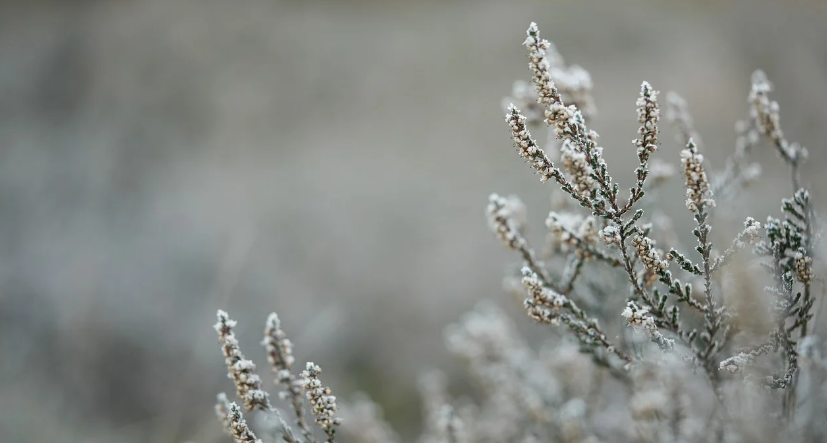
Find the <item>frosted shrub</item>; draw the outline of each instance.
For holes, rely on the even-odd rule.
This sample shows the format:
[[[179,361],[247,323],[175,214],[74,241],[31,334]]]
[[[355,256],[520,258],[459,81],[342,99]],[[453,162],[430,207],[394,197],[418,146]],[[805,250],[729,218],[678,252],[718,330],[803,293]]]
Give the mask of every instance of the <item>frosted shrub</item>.
[[[486,211],[489,227],[506,248],[517,252],[521,261],[506,279],[508,289],[521,292],[528,318],[558,330],[538,352],[522,338],[508,316],[492,304],[482,304],[445,331],[446,348],[465,362],[481,391],[476,401],[451,399],[443,377],[432,373],[420,381],[424,405],[422,442],[680,442],[827,441],[827,362],[821,356],[814,306],[823,289],[819,259],[814,255],[819,237],[809,191],[804,186],[799,172],[808,150],[787,139],[781,127],[778,103],[770,99],[771,84],[760,70],[754,73],[748,98],[750,118],[738,123],[736,148],[720,171],[709,167],[687,103],[675,93],[666,94],[666,111],[662,114],[659,91],[643,81],[637,103],[638,136],[629,149],[637,162],[627,191],[610,171],[589,120],[596,110],[590,75],[581,67],[568,65],[532,22],[523,45],[528,49],[531,83],[517,81],[506,105],[505,121],[519,155],[550,188],[557,203],[546,219],[547,243],[535,250],[525,235],[528,212],[517,196],[490,195]],[[335,396],[318,379],[321,369],[311,362],[298,377],[293,370],[292,346],[274,313],[266,322],[264,345],[283,399],[288,403],[299,433],[279,418],[279,432],[286,442],[317,442],[304,410],[310,410],[321,433],[332,443],[338,427],[354,439],[369,442],[398,440],[397,434],[382,420],[381,409],[364,396],[340,420]],[[748,157],[763,144],[771,145],[791,173],[791,197],[781,201],[780,215],[762,222],[745,215],[741,232],[721,245],[711,235],[716,203],[731,199],[759,177],[761,168]],[[235,322],[219,311],[217,329],[230,376],[245,409],[276,413],[252,362],[245,359],[232,332]],[[684,186],[684,216],[693,220],[692,232],[684,236],[673,231],[671,218],[654,209],[653,190],[677,174]],[[228,433],[238,442],[258,441],[242,416],[241,408],[221,394],[216,410]],[[670,122],[684,147],[677,162],[660,158],[662,120]],[[530,129],[546,125],[552,137],[541,146]],[[749,279],[765,286],[762,293],[746,292],[737,280]],[[764,322],[736,309],[746,306],[753,312],[768,311]]]

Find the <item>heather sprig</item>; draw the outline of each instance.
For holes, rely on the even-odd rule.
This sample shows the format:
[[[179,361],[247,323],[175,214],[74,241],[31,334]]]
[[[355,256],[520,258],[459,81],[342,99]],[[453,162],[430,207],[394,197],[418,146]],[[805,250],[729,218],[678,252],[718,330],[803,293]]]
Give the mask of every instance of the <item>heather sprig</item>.
[[[303,378],[303,384],[307,398],[311,406],[311,411],[316,418],[316,422],[327,435],[327,442],[333,443],[337,426],[341,424],[341,418],[335,416],[337,409],[336,397],[333,396],[330,388],[322,385],[319,376],[322,370],[319,366],[312,362],[308,362],[305,370],[300,374]]]
[[[788,142],[781,128],[778,103],[769,99],[772,86],[763,71],[754,71],[752,78],[752,89],[749,96],[750,112],[754,126],[758,132],[771,142],[781,158],[789,166],[794,190],[793,198],[782,200],[781,210],[784,215],[784,220],[768,217],[765,227],[767,240],[758,241],[754,249],[757,255],[768,258],[762,264],[772,277],[775,285],[765,287],[765,292],[775,300],[773,304],[773,315],[776,325],[765,342],[750,351],[743,351],[721,363],[721,368],[738,373],[745,367],[754,366],[761,356],[777,352],[785,363],[785,370],[763,375],[758,383],[772,389],[783,389],[782,401],[783,415],[791,417],[796,407],[796,387],[798,380],[799,364],[797,341],[806,338],[809,331],[809,323],[813,318],[812,309],[815,303],[812,290],[813,272],[814,217],[809,192],[801,186],[799,168],[807,157],[807,150],[796,143]]]
[[[631,362],[631,358],[615,346],[609,343],[607,335],[602,331],[597,320],[590,317],[569,298],[546,286],[535,272],[526,267],[522,269],[523,277],[522,281],[530,298],[525,299],[524,305],[528,313],[529,317],[540,323],[555,325],[562,323],[570,328],[589,352],[594,353],[601,349],[618,357],[625,363]]]
[[[566,64],[553,44],[541,38],[536,23],[530,24],[523,44],[528,51],[531,83],[516,81],[505,118],[517,152],[543,181],[553,182],[552,209],[546,218],[547,240],[539,255],[529,243],[526,207],[517,196],[490,195],[486,212],[489,228],[504,246],[522,258],[504,285],[518,292],[527,317],[563,332],[535,352],[502,309],[483,302],[444,331],[447,349],[467,364],[472,383],[481,390],[472,398],[450,396],[444,376],[422,378],[423,430],[419,443],[469,442],[732,441],[753,441],[760,432],[770,441],[821,441],[813,424],[826,408],[827,362],[821,358],[816,328],[817,284],[824,282],[816,246],[820,237],[814,205],[799,173],[808,151],[787,139],[780,125],[779,104],[769,98],[772,87],[764,72],[755,71],[748,98],[749,118],[737,124],[735,149],[720,172],[711,169],[702,145],[687,102],[673,92],[666,95],[665,118],[677,128],[681,151],[679,160],[666,158],[662,148],[660,93],[643,81],[636,104],[637,138],[632,141],[637,162],[628,196],[619,194],[620,183],[610,174],[596,132],[588,128],[595,110],[591,77],[582,67]],[[277,414],[282,438],[289,443],[316,443],[304,410],[305,402],[330,443],[342,423],[335,395],[320,380],[321,367],[309,362],[299,377],[293,374],[293,348],[275,313],[267,319],[263,343],[283,399],[289,401],[302,435],[298,439],[271,404],[252,363],[241,352],[233,331],[236,324],[221,310],[216,325],[230,378],[246,408]],[[761,167],[748,159],[767,140],[790,171],[792,197],[781,200],[781,215],[761,222],[746,216],[740,232],[720,243],[712,234],[716,204],[736,197],[760,175]],[[347,434],[371,442],[399,440],[374,403],[363,399],[356,414],[343,413],[355,420],[340,428]],[[676,211],[675,217],[692,217],[691,235],[680,235],[659,198],[669,187],[658,187],[677,171],[682,172],[682,198],[688,212]],[[236,442],[260,442],[244,420],[240,407],[220,394],[215,413]],[[765,324],[748,324],[737,301],[745,297],[749,306],[760,305],[762,294],[769,302]],[[528,129],[544,123],[550,136],[543,149]],[[740,288],[763,278],[767,283],[761,295]],[[755,263],[767,272],[746,277]],[[806,416],[798,411],[819,401]],[[741,270],[737,263],[752,261]]]
[[[583,217],[578,214],[568,212],[562,213],[551,211],[546,221],[546,225],[554,241],[562,252],[572,252],[576,258],[583,261],[600,260],[612,266],[621,266],[620,260],[598,247],[598,240],[600,239],[602,230],[598,229],[598,223],[594,216]]]
[[[282,329],[278,315],[272,312],[267,319],[262,343],[267,351],[267,356],[276,376],[275,384],[285,388],[280,397],[284,400],[289,400],[298,425],[301,431],[304,443],[317,443],[306,420],[302,395],[306,396],[311,406],[311,411],[316,417],[316,422],[326,435],[328,443],[334,443],[335,427],[342,423],[341,418],[334,416],[337,409],[335,396],[331,395],[330,388],[322,386],[318,378],[321,368],[309,362],[299,378],[293,375],[292,368],[295,361],[292,351],[292,344]],[[292,430],[284,421],[281,415],[270,401],[269,394],[262,389],[261,380],[257,373],[255,364],[243,356],[234,332],[237,322],[231,319],[225,311],[219,310],[217,314],[218,320],[214,327],[218,334],[228,371],[228,377],[235,383],[237,396],[244,401],[245,408],[249,411],[256,410],[275,416],[282,439],[290,443],[299,443]],[[227,431],[238,443],[259,441],[244,419],[238,406],[228,400],[226,395],[222,393],[218,395],[215,411]]]
[[[704,209],[715,205],[712,194],[703,163],[703,155],[699,153],[697,146],[690,138],[686,148],[681,153],[681,161],[684,173],[687,199],[686,200],[686,205],[689,210],[694,213],[703,212]]]
[[[305,418],[302,397],[302,382],[292,373],[292,367],[295,361],[292,342],[287,338],[286,334],[281,328],[281,321],[275,312],[269,315],[265,324],[264,338],[262,343],[265,347],[268,360],[276,377],[275,384],[284,388],[280,394],[280,398],[289,400],[296,417],[295,421],[306,441],[315,442],[312,432]]]
[[[515,106],[509,105],[506,121],[511,129],[513,140],[520,154],[540,175],[540,180],[544,182],[552,178],[560,185],[562,189],[573,197],[583,206],[593,209],[595,204],[591,199],[582,195],[577,186],[569,181],[564,174],[549,158],[544,151],[531,136],[526,124],[526,118]]]
[[[222,392],[217,395],[217,401],[214,408],[216,415],[221,422],[223,427],[225,431],[228,435],[232,436],[232,423],[230,415],[230,402],[227,397],[225,393]]]
[[[247,424],[245,419],[243,417],[240,407],[235,403],[229,403],[228,408],[228,413],[226,421],[229,425],[228,428],[231,435],[237,443],[261,443],[262,441],[256,437],[256,436]]]
[[[234,381],[238,398],[242,399],[247,410],[258,409],[264,411],[268,411],[272,409],[269,398],[269,394],[262,389],[260,376],[256,373],[256,366],[252,361],[245,358],[241,351],[233,330],[237,322],[229,318],[226,312],[219,310],[217,314],[218,320],[214,327],[218,334],[228,371],[228,377]]]
[[[656,325],[655,319],[650,315],[647,307],[640,307],[633,301],[629,301],[627,306],[621,314],[628,322],[631,327],[645,332],[653,342],[657,344],[662,349],[666,351],[670,351],[674,349],[675,345],[675,341],[664,336],[660,331]]]
[[[807,159],[808,154],[807,150],[796,143],[789,142],[785,137],[780,122],[779,104],[775,101],[770,100],[768,95],[772,90],[772,85],[763,71],[757,69],[752,75],[752,87],[749,97],[751,107],[751,115],[757,129],[772,142],[782,159],[795,168]],[[794,181],[799,179],[795,176]]]
[[[638,130],[639,138],[632,141],[636,147],[639,164],[635,171],[637,181],[635,187],[630,190],[630,206],[642,198],[644,194],[644,186],[649,173],[649,156],[658,150],[658,122],[660,118],[660,111],[657,99],[659,92],[654,90],[650,84],[644,81],[641,86],[640,96],[636,103],[637,107],[638,121],[641,125]]]
[[[529,53],[529,68],[544,122],[561,142],[559,169],[531,136],[524,116],[512,105],[506,117],[519,152],[541,175],[542,182],[552,178],[567,196],[589,211],[591,215],[553,210],[546,221],[556,253],[563,255],[564,268],[559,274],[541,268],[547,263],[530,262],[523,270],[523,283],[529,296],[524,303],[530,317],[541,323],[565,324],[587,349],[605,349],[626,356],[623,344],[612,345],[595,318],[576,304],[578,278],[588,272],[583,270],[595,258],[623,269],[630,289],[623,315],[631,327],[644,332],[662,351],[676,354],[681,360],[704,372],[716,396],[722,402],[719,369],[737,373],[771,351],[780,353],[787,366],[780,374],[768,375],[764,385],[793,392],[798,368],[793,332],[807,333],[812,316],[813,250],[813,216],[808,193],[800,187],[799,167],[808,154],[804,148],[787,141],[781,128],[777,102],[769,100],[770,83],[760,70],[753,74],[753,85],[749,97],[751,121],[739,124],[735,153],[727,159],[726,167],[718,176],[708,171],[688,104],[674,92],[667,95],[667,119],[677,127],[682,143],[681,161],[686,197],[685,203],[695,221],[696,258],[689,258],[676,244],[661,251],[650,233],[650,224],[641,224],[646,210],[635,206],[643,201],[653,162],[652,155],[658,151],[660,111],[658,93],[648,82],[643,82],[637,104],[638,138],[633,141],[638,159],[634,184],[626,201],[619,198],[617,181],[609,174],[596,133],[588,128],[577,103],[567,103],[552,73],[552,65],[561,59],[548,41],[541,39],[537,25],[531,23],[524,44]],[[765,135],[790,167],[796,195],[782,202],[785,220],[768,219],[765,226],[767,240],[761,239],[762,224],[747,216],[743,229],[721,254],[713,251],[711,218],[715,194],[732,195],[760,175],[760,167],[747,161],[748,154],[757,146],[759,135]],[[718,355],[728,347],[737,328],[732,324],[738,313],[729,307],[716,278],[747,245],[773,260],[765,264],[778,283],[768,291],[776,299],[776,327],[766,343],[722,361]],[[620,258],[598,248],[598,238],[608,248],[617,248]],[[685,282],[673,275],[672,262],[687,275]],[[690,315],[681,315],[678,303],[690,308]],[[549,280],[550,275],[567,276],[559,280]],[[785,399],[785,409],[790,409],[791,399]]]

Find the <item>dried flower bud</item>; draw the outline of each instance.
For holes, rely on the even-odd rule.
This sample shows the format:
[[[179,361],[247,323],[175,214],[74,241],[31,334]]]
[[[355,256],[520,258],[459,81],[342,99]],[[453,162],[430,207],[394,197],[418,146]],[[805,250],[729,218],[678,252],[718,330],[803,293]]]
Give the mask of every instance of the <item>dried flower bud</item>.
[[[668,263],[660,258],[660,254],[654,247],[654,241],[647,237],[638,235],[633,238],[632,244],[645,267],[649,271],[655,274],[662,274],[668,267]]]
[[[805,284],[811,283],[813,279],[812,258],[807,255],[802,248],[795,253],[795,271],[797,280]]]

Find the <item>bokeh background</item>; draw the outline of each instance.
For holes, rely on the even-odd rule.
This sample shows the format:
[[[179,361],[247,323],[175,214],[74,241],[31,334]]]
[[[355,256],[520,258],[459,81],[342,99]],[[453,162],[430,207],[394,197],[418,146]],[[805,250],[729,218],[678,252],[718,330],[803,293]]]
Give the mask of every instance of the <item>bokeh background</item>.
[[[775,83],[785,132],[811,150],[804,176],[821,208],[827,203],[827,155],[827,2],[819,1],[440,1],[128,0],[97,1],[33,0],[0,2],[0,442],[227,442],[211,412],[216,391],[230,390],[213,329],[215,309],[226,308],[238,321],[242,346],[269,377],[259,342],[266,313],[277,310],[295,343],[298,361],[314,360],[326,369],[323,378],[343,399],[362,389],[383,405],[388,418],[407,440],[415,436],[420,419],[415,377],[434,366],[461,375],[441,345],[441,329],[482,299],[494,299],[520,319],[520,308],[503,295],[501,277],[515,262],[488,232],[483,213],[489,192],[517,193],[528,203],[534,239],[541,239],[549,192],[513,152],[500,104],[515,79],[529,79],[523,41],[527,23],[535,20],[568,60],[591,71],[599,112],[593,123],[619,182],[631,185],[636,119],[634,103],[644,78],[661,91],[677,90],[689,101],[714,170],[734,148],[734,122],[746,116],[750,72],[762,67]],[[765,177],[730,207],[764,219],[790,191],[785,169],[766,146],[754,156],[764,162]],[[666,131],[661,158],[677,165],[679,148]],[[664,206],[683,221],[680,182]],[[737,220],[723,211],[721,224],[735,227]]]

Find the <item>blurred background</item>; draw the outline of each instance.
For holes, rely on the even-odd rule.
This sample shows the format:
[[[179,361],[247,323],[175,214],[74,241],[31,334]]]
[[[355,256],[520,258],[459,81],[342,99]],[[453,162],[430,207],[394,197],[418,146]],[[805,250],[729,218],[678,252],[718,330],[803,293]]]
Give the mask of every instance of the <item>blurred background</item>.
[[[519,306],[503,295],[501,278],[516,262],[489,233],[483,214],[489,192],[517,193],[528,203],[533,239],[541,240],[551,185],[541,185],[512,148],[500,103],[516,79],[529,79],[523,41],[528,23],[535,20],[569,62],[582,65],[592,74],[599,113],[593,122],[616,177],[626,189],[632,182],[637,97],[642,79],[661,91],[678,90],[689,102],[714,170],[734,148],[734,122],[746,116],[750,72],[761,67],[775,84],[785,133],[811,150],[804,177],[821,209],[827,202],[827,155],[827,1],[727,1],[391,1],[173,0],[53,1],[0,1],[0,440],[4,442],[227,442],[211,411],[217,391],[231,391],[212,325],[219,307],[238,320],[241,345],[271,383],[260,339],[267,312],[278,310],[301,363],[310,359],[325,368],[323,379],[343,399],[362,389],[383,405],[390,422],[410,441],[420,423],[416,378],[423,370],[442,367],[462,386],[462,374],[442,346],[441,329],[482,299],[495,299],[534,333]],[[778,212],[779,198],[790,194],[787,172],[768,147],[755,152],[766,173],[750,194],[728,205],[761,219]],[[678,179],[669,201],[681,223],[689,223]],[[660,158],[678,165],[679,147],[667,129]],[[736,226],[739,219],[721,211],[722,223]]]

